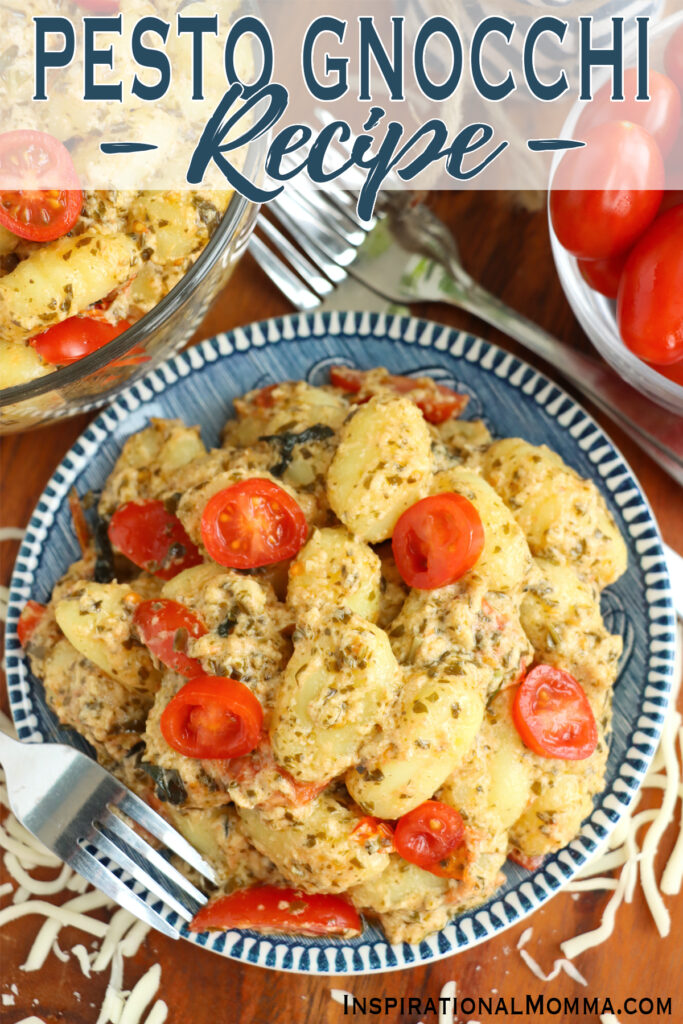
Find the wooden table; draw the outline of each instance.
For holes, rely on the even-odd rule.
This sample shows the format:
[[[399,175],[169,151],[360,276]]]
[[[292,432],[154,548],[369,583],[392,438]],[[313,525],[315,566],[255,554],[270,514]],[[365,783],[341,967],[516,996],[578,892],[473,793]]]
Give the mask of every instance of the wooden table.
[[[672,933],[666,941],[659,938],[640,892],[632,905],[621,907],[611,941],[583,955],[576,963],[589,982],[586,990],[563,974],[547,985],[535,979],[515,948],[523,928],[533,926],[533,937],[526,947],[548,972],[564,938],[597,926],[609,893],[597,892],[576,896],[561,894],[527,922],[474,949],[428,967],[373,977],[334,980],[282,975],[226,961],[183,943],[152,934],[133,962],[125,961],[125,982],[132,983],[156,960],[163,966],[161,996],[168,1002],[170,1024],[317,1024],[322,1021],[381,1020],[397,1024],[436,1023],[435,1015],[391,1011],[380,1016],[352,1017],[330,999],[330,989],[339,986],[359,996],[417,996],[437,998],[444,982],[456,978],[460,996],[497,993],[509,999],[541,994],[560,998],[585,994],[612,998],[616,1010],[627,997],[673,997],[672,1020],[683,1021],[683,980],[679,947],[683,933],[683,899],[667,899],[673,916]],[[457,234],[466,264],[476,278],[511,305],[570,343],[586,350],[590,346],[566,303],[552,263],[545,212],[530,213],[515,204],[512,195],[489,193],[433,193],[430,203]],[[12,1008],[0,1007],[0,1021],[12,1024],[34,1013],[47,1022],[67,1021],[71,1024],[94,1024],[107,981],[103,974],[86,981],[74,961],[63,964],[52,955],[41,973],[25,974],[19,971],[37,930],[37,918],[20,920],[0,932],[0,992],[16,982],[19,994]],[[0,440],[0,525],[24,525],[53,468],[87,423],[86,417]],[[197,340],[251,321],[289,312],[287,303],[247,256],[197,332]],[[617,428],[591,408],[633,466],[654,509],[667,542],[683,554],[683,522],[680,489]],[[521,355],[518,345],[469,316],[444,305],[421,305],[413,312],[480,334]],[[0,583],[7,583],[17,547],[0,544]],[[677,829],[671,825],[659,850],[662,863],[672,846]],[[63,949],[83,939],[64,933]],[[570,1019],[598,1021],[594,1015]],[[621,1019],[646,1020],[638,1015]]]

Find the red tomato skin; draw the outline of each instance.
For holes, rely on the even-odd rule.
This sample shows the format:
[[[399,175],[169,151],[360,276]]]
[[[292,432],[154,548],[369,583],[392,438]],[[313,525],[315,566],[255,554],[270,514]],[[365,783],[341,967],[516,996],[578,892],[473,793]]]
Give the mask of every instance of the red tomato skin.
[[[683,360],[679,360],[678,362],[664,366],[663,365],[653,366],[656,371],[683,388]]]
[[[431,590],[453,583],[476,564],[484,545],[484,529],[477,510],[469,500],[458,494],[445,492],[422,499],[405,511],[399,518],[393,531],[392,548],[397,568],[404,581],[415,589]]]
[[[308,527],[304,514],[297,502],[281,487],[266,478],[250,478],[223,489],[209,499],[202,515],[201,526],[202,540],[211,558],[219,564],[230,568],[248,569],[276,563],[295,556],[307,539]]]
[[[664,157],[670,152],[677,135],[681,119],[681,98],[678,87],[671,78],[651,69],[649,73],[649,101],[636,100],[638,89],[638,72],[636,68],[629,68],[624,71],[624,101],[614,101],[610,100],[612,81],[607,82],[586,105],[578,121],[574,134],[580,140],[593,129],[609,121],[616,120],[631,122],[643,128],[652,136]]]
[[[668,75],[673,81],[683,95],[683,24],[676,29],[668,43],[665,51],[664,60],[665,69]]]
[[[165,665],[180,674],[189,678],[202,674],[204,670],[199,660],[188,656],[184,651],[175,649],[175,642],[179,630],[184,630],[189,637],[197,639],[207,633],[206,627],[197,616],[180,603],[169,599],[158,598],[142,601],[136,608],[132,619],[141,639],[156,658]]]
[[[25,650],[36,628],[46,611],[46,606],[30,599],[22,609],[17,624],[17,635],[21,645]]]
[[[404,394],[413,399],[423,414],[426,421],[433,424],[439,424],[460,415],[469,401],[469,396],[457,392],[452,389],[429,380],[422,380],[388,374],[381,382],[400,394]],[[352,394],[360,394],[366,384],[367,372],[341,365],[330,367],[330,384]],[[369,389],[358,401],[363,402],[372,397]]]
[[[617,321],[623,343],[640,358],[652,363],[666,365],[674,363],[683,358],[683,205],[679,205],[662,214],[635,246],[626,263],[620,283],[617,305]]]
[[[132,325],[127,321],[123,320],[114,325],[103,321],[94,319],[85,314],[72,317],[52,326],[30,339],[30,344],[46,363],[53,365],[69,365],[102,347],[128,329]]]
[[[545,859],[545,855],[538,855],[532,856],[523,854],[520,850],[513,849],[508,854],[508,859],[529,871],[535,871],[542,865]]]
[[[603,260],[577,260],[578,267],[582,277],[591,288],[608,298],[613,299],[617,297],[620,278],[628,256],[628,251]]]
[[[586,147],[567,152],[562,159],[552,183],[549,203],[552,226],[559,241],[572,255],[582,259],[607,259],[630,248],[654,219],[661,203],[665,179],[663,160],[656,144],[644,129],[626,122],[609,122],[586,134]],[[600,187],[580,187],[594,183]]]
[[[160,726],[162,734],[169,745],[186,756],[198,759],[216,759],[221,760],[240,757],[252,751],[259,743],[263,721],[263,711],[259,701],[245,684],[231,678],[200,675],[187,682],[169,703],[161,715]]]
[[[185,569],[201,563],[203,559],[198,549],[190,539],[177,517],[166,511],[163,501],[127,502],[116,510],[109,523],[108,534],[113,547],[130,559],[133,563],[164,580],[169,580]]]
[[[579,683],[569,673],[545,664],[535,665],[518,687],[513,700],[512,715],[515,726],[524,744],[540,756],[565,760],[584,760],[594,752],[598,742],[597,724],[585,693]]]
[[[454,869],[450,862],[456,852],[463,846],[465,838],[465,826],[460,813],[454,808],[438,800],[429,800],[403,815],[396,824],[394,831],[394,849],[403,859],[415,864],[425,870],[443,877],[454,877],[460,873],[461,864]]]
[[[68,150],[60,141],[48,133],[23,129],[0,134],[0,187],[4,182],[5,188],[0,188],[0,223],[17,236],[31,241],[50,241],[66,235],[76,223],[82,209],[83,199],[80,183]],[[46,193],[51,193],[50,200],[55,200],[61,205],[58,213],[52,214],[47,222],[42,217],[37,221],[33,216],[27,219],[14,214],[18,203],[34,209],[45,209]],[[38,169],[26,164],[34,150],[40,154]],[[17,175],[29,185],[25,190],[17,186]],[[19,158],[19,171],[13,158]]]
[[[201,909],[189,925],[190,931],[201,932],[209,930],[248,929],[269,932],[284,932],[289,934],[322,935],[342,934],[348,936],[362,933],[361,919],[353,906],[341,896],[326,894],[307,894],[300,890],[269,885],[258,885],[245,889],[237,890],[226,896],[219,897]]]

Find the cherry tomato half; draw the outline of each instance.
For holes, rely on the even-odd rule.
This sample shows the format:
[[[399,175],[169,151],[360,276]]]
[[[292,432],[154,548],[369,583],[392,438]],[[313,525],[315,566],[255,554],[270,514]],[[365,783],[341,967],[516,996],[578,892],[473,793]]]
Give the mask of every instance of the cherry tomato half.
[[[617,306],[617,320],[623,343],[642,359],[659,364],[671,364],[683,358],[683,205],[679,205],[662,214],[638,242],[629,256],[621,278]]]
[[[446,386],[437,384],[429,378],[414,379],[397,375],[387,374],[379,383],[390,388],[400,394],[406,394],[417,404],[427,421],[434,424],[442,423],[449,419],[460,415],[469,401],[469,396],[454,391]],[[330,383],[336,387],[359,396],[359,401],[366,401],[373,395],[373,389],[367,382],[368,376],[367,372],[339,365],[330,368]]]
[[[261,478],[249,478],[220,491],[209,500],[202,515],[201,528],[203,542],[211,558],[219,564],[230,568],[247,569],[275,563],[294,556],[307,539],[308,528],[304,514],[297,502],[282,488],[271,481]]]
[[[127,502],[116,510],[109,523],[108,533],[112,546],[141,568],[165,580],[169,580],[185,569],[201,563],[202,557],[198,549],[189,537],[177,517],[168,512],[161,501],[150,500],[141,502]]]
[[[104,321],[93,319],[86,314],[72,317],[52,326],[30,339],[30,343],[41,358],[52,365],[69,365],[102,347],[128,329],[131,325],[126,319],[114,325]]]
[[[583,689],[573,676],[567,672],[542,663],[531,669],[516,691],[512,711],[514,723],[521,738],[526,746],[541,756],[569,760],[583,760],[592,754],[598,742],[598,732],[593,712]]]
[[[675,83],[669,77],[650,69],[648,90],[650,97],[649,101],[637,100],[638,86],[638,72],[636,68],[629,68],[624,73],[624,101],[611,101],[612,82],[608,82],[597,92],[593,100],[586,105],[579,119],[574,133],[577,138],[581,139],[594,128],[612,120],[627,121],[641,126],[652,136],[664,157],[669,153],[677,136],[681,119],[681,97]]]
[[[613,121],[594,129],[585,135],[586,147],[566,152],[560,163],[552,183],[550,198],[550,214],[553,227],[560,243],[576,257],[587,259],[606,259],[630,248],[653,220],[661,204],[664,184],[664,164],[659,149],[649,134],[638,125]]]
[[[258,885],[219,897],[201,909],[189,925],[190,930],[200,932],[208,930],[249,929],[261,932],[282,932],[306,935],[327,935],[338,934],[348,936],[360,934],[362,926],[358,913],[352,905],[341,896],[326,894],[308,894],[298,890],[267,885]]]
[[[46,133],[30,130],[19,130],[0,134],[0,223],[19,237],[35,241],[48,241],[61,237],[70,231],[80,215],[83,199],[79,181],[68,150],[59,140]],[[17,187],[19,181],[24,188]]]
[[[585,281],[592,289],[609,298],[613,299],[617,296],[620,278],[628,256],[628,251],[602,260],[578,260],[578,269]]]
[[[683,24],[676,29],[668,43],[665,51],[664,60],[665,69],[667,73],[683,94]]]
[[[462,871],[462,858],[455,853],[463,847],[465,839],[465,826],[460,813],[454,808],[440,801],[429,800],[403,815],[396,824],[394,835],[394,846],[397,853],[404,859],[432,873],[445,877],[457,877]]]
[[[188,656],[185,650],[188,639],[201,637],[207,633],[206,627],[198,617],[183,605],[170,599],[158,598],[141,602],[136,608],[133,618],[134,624],[142,641],[159,661],[181,675],[192,678],[203,673],[203,668],[199,660]]]
[[[183,686],[163,711],[160,721],[161,732],[169,745],[187,757],[202,759],[227,759],[246,755],[258,745],[263,721],[262,705],[245,684],[229,678],[204,675],[199,675]]]
[[[29,600],[22,609],[17,624],[17,633],[21,646],[25,649],[46,610],[45,606],[33,600]]]
[[[455,582],[477,562],[484,545],[484,529],[476,507],[466,498],[456,493],[441,493],[420,500],[401,515],[395,526],[392,539],[392,548],[397,568],[404,581],[410,586],[422,590],[435,589]]]

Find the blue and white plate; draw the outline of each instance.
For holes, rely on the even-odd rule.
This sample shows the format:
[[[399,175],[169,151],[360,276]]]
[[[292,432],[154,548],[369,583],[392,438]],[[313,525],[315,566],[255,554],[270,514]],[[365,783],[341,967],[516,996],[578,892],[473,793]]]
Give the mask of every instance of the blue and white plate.
[[[72,731],[62,730],[46,705],[42,686],[30,673],[16,635],[17,618],[26,600],[48,601],[54,583],[79,554],[66,500],[72,485],[81,493],[101,487],[111,470],[126,438],[146,425],[150,417],[180,417],[189,424],[200,424],[206,445],[216,444],[234,398],[253,387],[301,377],[314,384],[326,382],[329,365],[342,362],[365,368],[380,364],[399,374],[427,374],[469,393],[468,417],[483,417],[495,436],[520,436],[535,444],[547,443],[584,477],[592,477],[600,487],[629,547],[629,571],[606,592],[603,609],[610,627],[625,637],[625,650],[615,694],[613,728],[606,788],[578,837],[532,873],[510,864],[506,867],[507,883],[487,904],[456,917],[446,928],[418,944],[388,944],[380,931],[368,925],[357,940],[263,937],[251,932],[195,935],[182,928],[185,939],[236,960],[286,971],[344,975],[386,971],[430,962],[477,944],[526,917],[553,896],[597,850],[622,816],[648,769],[667,709],[674,663],[674,619],[668,577],[657,527],[639,485],[622,457],[596,423],[565,392],[527,364],[481,339],[421,320],[364,313],[293,315],[223,334],[167,362],[130,388],[84,432],[57,468],[31,518],[12,578],[6,641],[7,670],[11,708],[20,738],[27,742],[62,741],[86,746]],[[179,926],[175,912],[167,918]]]

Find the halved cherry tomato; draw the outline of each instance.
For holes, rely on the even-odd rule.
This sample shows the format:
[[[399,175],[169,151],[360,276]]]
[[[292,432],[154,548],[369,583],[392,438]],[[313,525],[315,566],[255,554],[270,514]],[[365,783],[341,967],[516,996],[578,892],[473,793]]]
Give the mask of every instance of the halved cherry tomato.
[[[116,510],[109,523],[108,533],[112,546],[141,568],[165,580],[169,580],[185,569],[202,563],[202,556],[176,516],[168,512],[161,501],[149,500],[141,502],[127,502]]]
[[[126,319],[114,324],[92,318],[85,314],[71,317],[48,328],[44,331],[30,339],[30,344],[45,361],[53,365],[69,365],[102,347],[128,329],[131,325]]]
[[[198,659],[192,658],[184,652],[189,638],[199,638],[207,633],[206,625],[184,605],[169,599],[157,598],[141,602],[136,608],[133,619],[141,640],[158,660],[181,675],[192,678],[203,673],[202,665]]]
[[[240,569],[254,568],[275,563],[294,556],[306,541],[308,529],[304,514],[297,502],[282,488],[271,481],[261,478],[249,478],[220,491],[210,499],[204,510],[201,523],[202,539],[211,558],[223,566]]]
[[[683,95],[683,23],[676,30],[671,37],[666,48],[664,58],[664,63],[666,72],[675,83]]]
[[[586,282],[592,289],[609,298],[613,299],[617,296],[620,278],[628,256],[628,251],[607,259],[599,260],[584,260],[580,259],[577,261],[579,271]]]
[[[637,243],[630,254],[621,277],[617,306],[617,320],[623,343],[642,359],[658,364],[672,364],[683,358],[683,205],[679,205],[662,214]]]
[[[410,586],[422,590],[435,589],[455,582],[477,562],[484,545],[484,530],[478,511],[467,498],[455,493],[442,493],[421,499],[402,514],[395,526],[392,539],[392,548],[397,568],[404,581]]]
[[[0,223],[19,237],[35,241],[48,241],[61,237],[70,231],[80,215],[83,199],[80,183],[68,150],[60,141],[47,133],[30,130],[19,130],[0,134]]]
[[[408,395],[419,407],[427,421],[434,424],[442,423],[449,419],[460,415],[469,401],[469,396],[454,391],[446,386],[437,384],[429,378],[410,378],[387,373],[379,382],[383,386],[387,386],[398,393]],[[330,383],[334,386],[359,396],[358,403],[369,400],[375,392],[367,382],[367,372],[340,365],[331,367],[330,372]]]
[[[512,712],[514,723],[525,745],[541,756],[566,760],[583,760],[590,756],[597,746],[598,734],[596,722],[585,692],[575,678],[567,672],[545,664],[533,667],[518,688],[514,699]]]
[[[282,932],[306,935],[358,935],[362,930],[361,919],[353,906],[341,896],[326,894],[307,894],[300,890],[269,885],[259,885],[218,897],[201,909],[189,925],[190,930],[197,932],[209,930],[248,929],[263,932]]]
[[[17,624],[17,633],[21,646],[25,649],[36,628],[46,611],[47,607],[33,600],[29,600],[22,609]]]
[[[677,136],[681,119],[681,98],[677,86],[671,78],[651,69],[649,73],[649,101],[637,100],[638,85],[638,69],[630,68],[624,71],[624,101],[611,101],[612,82],[608,82],[598,91],[592,101],[587,103],[577,123],[574,135],[580,140],[595,127],[614,120],[630,122],[641,126],[652,136],[664,157],[669,153]]]
[[[169,745],[187,757],[202,759],[227,759],[246,755],[258,745],[263,721],[263,711],[259,701],[244,683],[229,678],[204,675],[199,675],[183,686],[163,711],[160,721],[161,732]]]
[[[664,365],[652,366],[657,372],[683,387],[683,360],[680,360],[676,363],[664,366]]]
[[[429,800],[403,815],[396,824],[394,835],[395,850],[404,859],[432,873],[445,877],[457,877],[462,871],[462,858],[453,855],[464,846],[465,839],[465,826],[460,813],[454,808],[440,801]]]
[[[578,258],[606,259],[630,248],[656,216],[662,200],[665,177],[662,156],[655,142],[642,127],[626,122],[612,121],[593,129],[585,135],[586,147],[566,152],[560,163],[552,183],[549,207],[552,224],[560,244]]]

